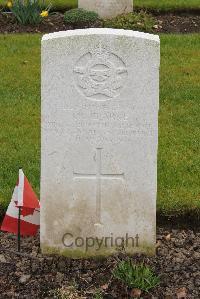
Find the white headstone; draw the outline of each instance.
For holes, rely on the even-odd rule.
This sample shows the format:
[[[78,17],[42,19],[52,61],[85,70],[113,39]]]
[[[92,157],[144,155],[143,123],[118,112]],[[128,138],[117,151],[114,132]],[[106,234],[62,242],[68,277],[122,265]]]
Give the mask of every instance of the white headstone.
[[[42,40],[42,143],[41,176],[41,245],[44,253],[58,252],[75,258],[95,255],[108,255],[116,252],[117,246],[123,245],[128,253],[139,252],[153,253],[154,249],[156,232],[157,150],[158,126],[159,88],[159,37],[155,35],[123,30],[107,29],[88,29],[62,32],[45,35]]]
[[[105,18],[111,18],[121,14],[130,13],[128,12],[133,12],[133,0],[79,0],[78,3],[79,8],[82,8],[89,11],[94,11],[98,13],[100,17]]]

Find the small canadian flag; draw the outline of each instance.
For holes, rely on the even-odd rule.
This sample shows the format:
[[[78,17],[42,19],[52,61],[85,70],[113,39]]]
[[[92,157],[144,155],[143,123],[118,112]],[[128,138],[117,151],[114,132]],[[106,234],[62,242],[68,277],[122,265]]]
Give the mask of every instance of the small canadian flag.
[[[19,178],[16,186],[15,186],[11,201],[9,205],[5,216],[1,226],[1,230],[24,236],[32,236],[37,234],[38,229],[40,225],[40,205],[37,197],[27,179],[22,170],[23,169],[19,169]]]

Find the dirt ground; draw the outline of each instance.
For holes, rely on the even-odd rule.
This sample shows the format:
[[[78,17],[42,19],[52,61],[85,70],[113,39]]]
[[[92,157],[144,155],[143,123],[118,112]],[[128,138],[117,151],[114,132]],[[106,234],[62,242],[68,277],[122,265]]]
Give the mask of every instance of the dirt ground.
[[[33,33],[46,33],[65,30],[76,29],[71,26],[65,24],[63,20],[63,13],[57,12],[44,19],[43,22],[38,25],[33,26],[27,26],[29,25],[24,26],[17,23],[14,17],[10,14],[0,13],[0,33],[20,33],[24,32]],[[153,33],[189,33],[200,32],[200,15],[184,14],[177,15],[172,13],[169,14],[153,15],[156,20],[156,25],[154,26]],[[89,27],[100,27],[102,26],[100,22],[95,22],[97,23],[90,24]],[[76,28],[85,28],[81,24],[77,24]]]
[[[35,298],[99,298],[94,295],[100,291],[103,298],[109,299],[114,298],[131,298],[124,285],[112,277],[112,271],[119,260],[127,257],[124,253],[118,253],[114,256],[101,260],[88,259],[86,260],[74,260],[56,256],[45,256],[40,253],[39,244],[39,238],[33,238],[29,237],[22,240],[22,246],[21,255],[16,254],[16,236],[1,232],[0,233],[0,298],[26,298],[28,299]],[[154,299],[158,298],[173,299],[177,298],[200,299],[200,229],[196,230],[188,229],[172,229],[160,227],[157,232],[157,255],[153,257],[148,257],[141,255],[136,255],[131,258],[135,263],[142,262],[150,266],[153,270],[160,278],[160,285],[154,289],[148,294],[142,294],[140,298],[150,298]],[[65,297],[54,296],[61,290],[69,295]]]

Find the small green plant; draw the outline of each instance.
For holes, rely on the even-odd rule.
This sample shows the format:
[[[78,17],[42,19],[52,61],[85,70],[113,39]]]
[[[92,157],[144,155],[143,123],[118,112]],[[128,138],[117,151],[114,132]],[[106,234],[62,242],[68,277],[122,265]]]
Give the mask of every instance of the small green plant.
[[[19,23],[25,25],[31,24],[32,25],[39,24],[42,20],[43,18],[48,16],[50,8],[50,6],[43,10],[44,6],[39,0],[14,0],[13,2],[9,1],[8,0],[7,6],[14,15]]]
[[[101,290],[97,290],[95,293],[93,298],[96,299],[103,299],[102,292]]]
[[[138,13],[131,13],[118,16],[112,19],[104,20],[104,27],[121,29],[134,30],[138,30],[147,32],[151,32],[153,31],[153,27],[156,23],[154,18],[149,14],[143,11],[142,11]]]
[[[122,281],[128,288],[136,288],[146,292],[158,285],[160,281],[158,277],[151,271],[151,269],[143,264],[137,265],[133,264],[131,260],[129,258],[128,260],[120,261],[116,267],[113,271],[113,276],[118,279]]]
[[[93,23],[94,23],[99,20],[99,17],[97,13],[92,11],[88,11],[83,9],[77,8],[79,9],[72,9],[66,12],[64,16],[64,20],[67,24],[76,25],[83,25],[87,26]]]

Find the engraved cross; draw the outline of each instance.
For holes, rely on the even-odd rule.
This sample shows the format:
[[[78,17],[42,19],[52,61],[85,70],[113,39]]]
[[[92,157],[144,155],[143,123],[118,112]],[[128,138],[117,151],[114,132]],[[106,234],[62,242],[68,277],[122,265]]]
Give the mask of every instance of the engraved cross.
[[[73,173],[74,177],[74,179],[89,179],[96,180],[96,215],[97,223],[95,224],[101,224],[101,181],[104,180],[123,180],[124,178],[124,173],[116,174],[103,174],[101,168],[102,162],[101,151],[102,153],[102,148],[97,148],[96,155],[96,173],[79,173],[75,172]]]

